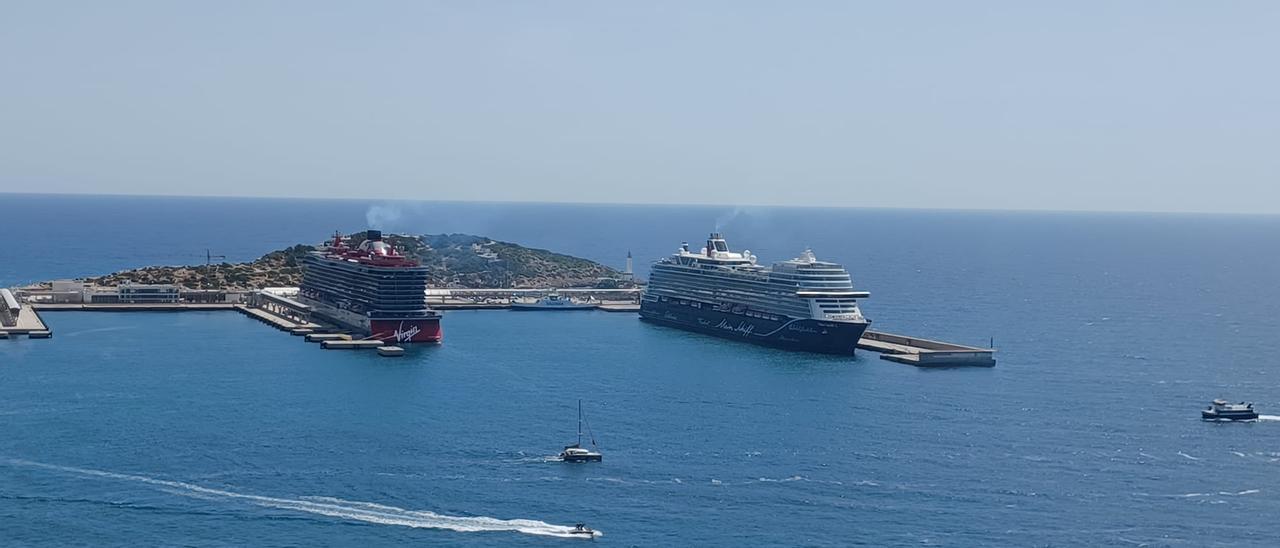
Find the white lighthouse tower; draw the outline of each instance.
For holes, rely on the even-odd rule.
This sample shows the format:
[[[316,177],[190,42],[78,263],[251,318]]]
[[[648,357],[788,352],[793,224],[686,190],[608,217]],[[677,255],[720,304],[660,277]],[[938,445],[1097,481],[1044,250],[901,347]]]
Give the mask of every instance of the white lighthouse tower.
[[[626,261],[624,273],[628,279],[633,278],[633,262],[632,253],[628,250]]]

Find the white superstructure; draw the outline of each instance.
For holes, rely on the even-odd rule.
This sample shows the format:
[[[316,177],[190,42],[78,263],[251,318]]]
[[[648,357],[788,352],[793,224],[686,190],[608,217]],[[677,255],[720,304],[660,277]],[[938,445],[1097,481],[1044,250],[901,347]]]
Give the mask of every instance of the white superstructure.
[[[771,268],[758,265],[756,256],[749,251],[732,252],[721,234],[713,233],[702,250],[693,253],[685,243],[673,255],[653,265],[645,298],[651,300],[663,298],[689,300],[708,305],[731,308],[735,312],[783,316],[790,318],[806,318],[832,321],[865,322],[856,300],[869,297],[869,292],[855,290],[850,275],[842,265],[818,260],[812,251],[807,249],[797,258],[773,263]]]

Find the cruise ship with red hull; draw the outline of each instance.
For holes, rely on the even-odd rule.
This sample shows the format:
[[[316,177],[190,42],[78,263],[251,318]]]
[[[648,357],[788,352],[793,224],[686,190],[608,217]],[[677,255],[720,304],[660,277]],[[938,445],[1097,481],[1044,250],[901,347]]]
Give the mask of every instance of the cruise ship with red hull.
[[[299,290],[299,300],[312,307],[314,315],[389,343],[441,343],[442,335],[439,313],[426,304],[427,269],[404,255],[384,241],[380,231],[369,230],[360,245],[352,246],[338,233],[328,245],[309,253],[302,261],[303,277]]]

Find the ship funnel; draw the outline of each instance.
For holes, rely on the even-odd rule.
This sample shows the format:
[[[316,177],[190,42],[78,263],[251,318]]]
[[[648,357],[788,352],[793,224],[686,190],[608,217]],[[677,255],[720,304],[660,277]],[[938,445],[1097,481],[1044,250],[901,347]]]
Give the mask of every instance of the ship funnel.
[[[368,230],[366,234],[366,239],[370,241],[383,241],[382,232],[379,230]]]

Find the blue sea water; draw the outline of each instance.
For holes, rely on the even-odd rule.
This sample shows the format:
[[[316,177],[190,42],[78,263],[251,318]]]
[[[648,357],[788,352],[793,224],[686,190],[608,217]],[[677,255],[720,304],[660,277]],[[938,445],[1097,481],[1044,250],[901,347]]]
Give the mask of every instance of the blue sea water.
[[[1280,290],[1280,217],[455,203],[0,195],[7,241],[0,248],[0,286],[156,264],[203,263],[206,249],[234,260],[372,225],[393,231],[474,233],[591,258],[619,267],[630,249],[642,274],[649,262],[714,229],[768,260],[791,257],[805,247],[848,266],[858,287],[873,293],[863,308],[881,329],[976,344],[996,341],[996,368],[921,370],[860,354],[853,358],[786,353],[643,324],[630,314],[447,311],[444,346],[413,349],[404,360],[321,350],[234,313],[45,313],[55,339],[0,341],[0,543],[6,546],[131,545],[211,546],[562,545],[564,527],[581,521],[605,532],[595,542],[612,545],[1272,546],[1280,536]],[[599,465],[566,465],[545,459],[573,438],[578,397],[606,455]],[[1269,420],[1245,424],[1203,424],[1197,410],[1215,397],[1254,400]]]

